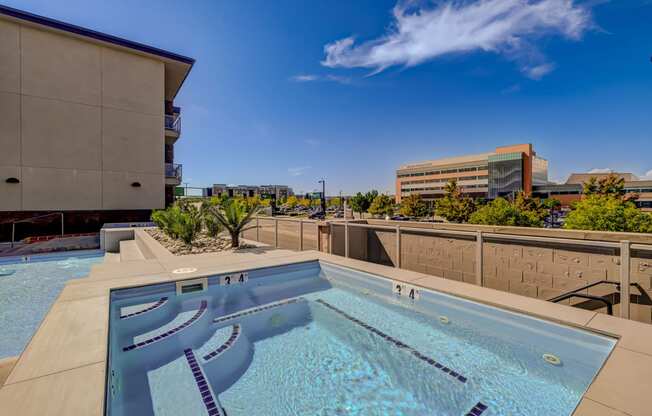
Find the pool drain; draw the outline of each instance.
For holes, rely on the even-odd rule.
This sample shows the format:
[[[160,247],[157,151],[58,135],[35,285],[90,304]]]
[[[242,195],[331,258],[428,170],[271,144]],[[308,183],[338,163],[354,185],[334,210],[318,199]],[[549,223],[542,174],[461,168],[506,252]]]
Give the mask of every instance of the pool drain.
[[[558,366],[561,365],[561,359],[553,354],[545,353],[542,356],[543,360],[548,363],[552,365]]]
[[[439,321],[443,324],[449,324],[450,322],[449,318],[446,316],[439,316]]]

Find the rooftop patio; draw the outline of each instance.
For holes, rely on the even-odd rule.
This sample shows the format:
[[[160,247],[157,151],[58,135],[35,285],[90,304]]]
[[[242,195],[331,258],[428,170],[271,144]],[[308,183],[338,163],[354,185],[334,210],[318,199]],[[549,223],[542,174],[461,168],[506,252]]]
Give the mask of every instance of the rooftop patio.
[[[451,295],[564,324],[618,337],[617,346],[592,384],[573,415],[648,415],[652,399],[647,393],[652,386],[652,326],[595,312],[553,303],[453,280],[315,251],[298,252],[285,249],[276,249],[267,245],[226,253],[173,256],[141,229],[133,230],[147,258],[118,260],[109,256],[104,263],[94,266],[88,278],[70,281],[63,291],[13,368],[0,392],[0,407],[9,414],[33,415],[42,414],[69,414],[102,415],[104,411],[108,346],[109,291],[113,289],[192,279],[200,277],[317,260],[375,274],[384,278]]]

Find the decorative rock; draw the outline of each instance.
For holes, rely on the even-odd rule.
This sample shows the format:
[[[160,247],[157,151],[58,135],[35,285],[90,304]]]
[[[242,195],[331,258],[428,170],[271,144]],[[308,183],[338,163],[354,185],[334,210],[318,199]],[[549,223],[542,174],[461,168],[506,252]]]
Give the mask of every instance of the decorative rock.
[[[210,253],[229,251],[234,251],[256,247],[252,245],[242,244],[236,249],[231,248],[231,241],[230,237],[222,236],[214,237],[204,234],[200,234],[195,240],[192,245],[187,245],[181,240],[171,238],[157,228],[155,229],[148,229],[147,232],[158,242],[173,254],[180,255]]]

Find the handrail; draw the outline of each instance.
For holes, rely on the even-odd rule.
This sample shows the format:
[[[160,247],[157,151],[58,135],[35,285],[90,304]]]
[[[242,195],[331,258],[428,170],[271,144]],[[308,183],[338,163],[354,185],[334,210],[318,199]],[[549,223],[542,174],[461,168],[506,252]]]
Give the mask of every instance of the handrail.
[[[15,243],[15,228],[16,224],[32,222],[32,220],[46,217],[56,215],[61,217],[61,235],[64,235],[64,212],[53,212],[51,213],[45,214],[20,220],[14,221],[11,223],[12,227],[12,231],[11,248],[13,248]]]
[[[606,305],[608,315],[613,315],[613,303],[605,298],[598,296],[584,294],[574,293],[568,293],[565,295],[563,295],[553,302],[557,303],[561,301],[569,299],[575,297],[602,302]]]
[[[559,297],[560,298],[568,294],[573,293],[591,288],[597,286],[601,284],[610,284],[616,286],[616,290],[620,291],[620,282],[613,281],[607,280],[600,280],[602,281],[597,281],[586,285],[581,287],[579,287],[567,292],[552,298],[548,299],[548,301],[553,302],[557,302]],[[629,284],[634,285],[635,283]]]

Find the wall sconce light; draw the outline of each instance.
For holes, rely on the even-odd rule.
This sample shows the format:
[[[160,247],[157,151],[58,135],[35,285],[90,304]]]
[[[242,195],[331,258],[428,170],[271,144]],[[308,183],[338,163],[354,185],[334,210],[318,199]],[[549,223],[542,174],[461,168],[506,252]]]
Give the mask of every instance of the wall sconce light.
[[[141,187],[141,183],[139,182],[134,182],[130,184],[132,185],[130,186],[135,187]]]
[[[5,180],[6,183],[15,184],[20,183],[20,180],[14,177],[10,177]]]

